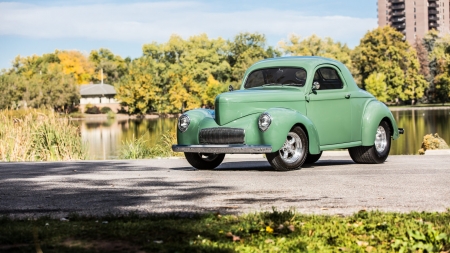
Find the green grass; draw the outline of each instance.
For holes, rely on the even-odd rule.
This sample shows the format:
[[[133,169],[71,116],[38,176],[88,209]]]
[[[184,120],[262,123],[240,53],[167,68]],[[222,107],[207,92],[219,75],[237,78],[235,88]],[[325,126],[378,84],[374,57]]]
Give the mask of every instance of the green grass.
[[[14,220],[7,218],[0,218],[0,251],[5,252],[30,252],[42,250],[44,252],[445,252],[450,250],[450,211],[442,213],[418,213],[414,212],[406,214],[362,211],[350,216],[305,215],[290,211],[275,211],[243,215],[239,216],[214,214],[194,215],[187,217],[171,215],[156,215],[140,216],[136,215],[93,217],[70,216],[68,221],[46,218],[22,220]]]
[[[171,132],[167,132],[161,136],[160,140],[155,144],[157,145],[149,146],[145,136],[138,137],[131,140],[126,141],[122,143],[122,146],[119,152],[119,159],[143,159],[161,157],[169,157],[182,156],[182,153],[174,152],[171,150],[172,144],[176,144],[176,133]]]

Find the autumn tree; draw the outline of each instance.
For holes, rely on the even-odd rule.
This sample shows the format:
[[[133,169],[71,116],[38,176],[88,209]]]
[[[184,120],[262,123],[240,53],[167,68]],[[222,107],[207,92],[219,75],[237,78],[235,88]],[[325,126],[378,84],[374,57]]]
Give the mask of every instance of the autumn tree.
[[[92,63],[88,59],[85,55],[78,51],[55,51],[59,59],[59,62],[62,67],[63,73],[71,75],[75,78],[77,84],[86,84],[91,82],[94,75],[94,67]]]
[[[386,27],[378,28],[368,32],[361,40],[359,45],[355,48],[353,56],[353,63],[358,73],[361,87],[366,89],[366,80],[374,73],[383,73],[386,77],[385,81],[387,86],[386,92],[388,100],[398,102],[399,99],[412,101],[423,96],[424,91],[428,84],[424,77],[420,73],[420,66],[416,52],[407,42],[403,40],[403,34],[391,27],[387,26]]]
[[[428,58],[428,52],[425,47],[423,43],[423,40],[418,37],[415,40],[415,42],[414,47],[417,53],[418,60],[420,65],[420,69],[419,73],[423,75],[424,76],[426,80],[430,81],[431,77],[430,72],[430,62]]]

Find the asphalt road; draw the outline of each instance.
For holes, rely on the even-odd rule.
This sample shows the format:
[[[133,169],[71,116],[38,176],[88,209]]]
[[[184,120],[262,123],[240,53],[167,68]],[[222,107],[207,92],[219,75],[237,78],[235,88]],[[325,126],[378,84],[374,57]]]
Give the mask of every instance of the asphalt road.
[[[350,214],[362,209],[405,212],[410,211],[446,211],[450,206],[450,154],[441,156],[390,156],[383,165],[366,165],[354,164],[349,156],[337,156],[324,157],[317,163],[297,171],[283,172],[275,172],[264,159],[226,158],[224,162],[218,169],[211,171],[201,171],[194,169],[183,159],[126,160],[37,163],[0,163],[0,215],[25,216],[31,217],[45,215],[63,217],[72,212],[91,215],[135,211],[142,213],[181,213],[186,214],[198,212],[242,213],[272,209],[285,210],[291,208],[304,213],[329,214]]]

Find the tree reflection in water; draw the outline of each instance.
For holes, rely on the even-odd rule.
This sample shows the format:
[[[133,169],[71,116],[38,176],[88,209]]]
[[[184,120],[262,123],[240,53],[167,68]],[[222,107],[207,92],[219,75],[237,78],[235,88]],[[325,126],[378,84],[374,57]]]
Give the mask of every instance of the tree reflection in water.
[[[83,141],[88,143],[90,159],[113,159],[117,158],[118,152],[125,141],[143,136],[149,145],[153,145],[160,139],[162,134],[168,132],[176,130],[176,118],[159,118],[157,119],[97,120],[84,120],[79,122]],[[419,110],[394,111],[393,114],[399,126],[405,129],[405,134],[400,136],[398,140],[392,142],[390,155],[398,155],[417,154],[422,142],[423,136],[430,133],[437,133],[448,143],[450,143],[450,132],[448,128],[450,125],[450,110]]]

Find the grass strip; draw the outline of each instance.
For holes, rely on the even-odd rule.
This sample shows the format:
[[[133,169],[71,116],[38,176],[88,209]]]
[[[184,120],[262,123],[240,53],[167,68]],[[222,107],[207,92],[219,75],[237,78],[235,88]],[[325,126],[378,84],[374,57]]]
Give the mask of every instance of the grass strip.
[[[0,218],[0,252],[34,252],[38,250],[45,252],[448,252],[450,248],[450,210],[442,213],[428,213],[424,212],[398,213],[372,212],[361,211],[350,216],[308,215],[300,214],[293,211],[274,211],[240,215],[201,214],[188,216],[170,215],[111,215],[100,217],[86,217],[73,214],[62,220],[45,217],[36,219],[18,220],[6,217]]]

